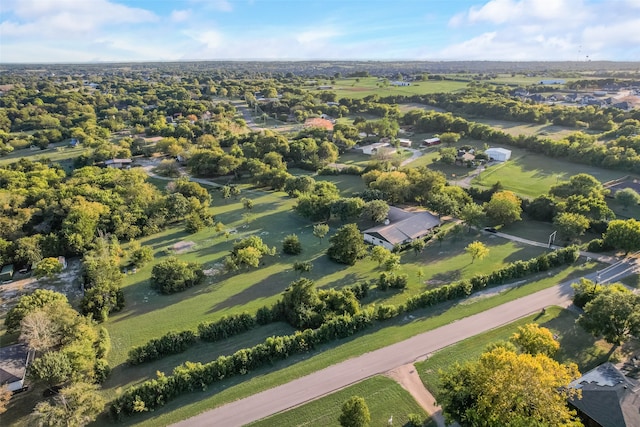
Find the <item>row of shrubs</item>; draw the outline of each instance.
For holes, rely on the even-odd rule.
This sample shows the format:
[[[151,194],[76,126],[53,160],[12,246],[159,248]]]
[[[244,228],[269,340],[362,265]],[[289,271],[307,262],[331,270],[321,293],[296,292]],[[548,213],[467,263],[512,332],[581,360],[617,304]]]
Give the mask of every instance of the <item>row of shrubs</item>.
[[[372,325],[374,321],[381,321],[392,318],[404,313],[466,296],[487,286],[498,284],[561,265],[575,262],[580,255],[577,246],[571,246],[524,261],[517,261],[487,275],[477,275],[472,278],[424,292],[411,298],[403,305],[383,305],[365,308],[353,316],[347,314],[334,317],[315,329],[307,329],[292,335],[266,338],[265,342],[248,349],[242,349],[229,356],[221,356],[214,361],[205,364],[188,362],[176,368],[170,377],[160,373],[157,379],[150,380],[128,389],[111,404],[110,411],[114,418],[119,419],[124,415],[130,415],[159,407],[183,393],[205,389],[208,385],[228,377],[245,374],[250,371],[287,358],[291,355],[308,351],[321,344],[350,336]]]
[[[141,346],[134,347],[129,351],[127,362],[132,365],[153,361],[169,355],[181,353],[191,346],[195,344],[198,338],[204,341],[215,342],[247,331],[258,325],[265,325],[277,321],[285,321],[284,309],[283,304],[279,301],[270,307],[265,306],[259,309],[254,316],[246,312],[237,315],[225,316],[216,321],[200,323],[197,328],[197,334],[190,330],[179,332],[172,331],[157,339],[153,339]],[[369,289],[369,283],[363,282],[350,287],[355,296],[359,300],[367,296]]]
[[[160,407],[181,394],[197,390],[204,390],[210,385],[225,378],[246,374],[251,371],[293,355],[309,351],[319,345],[338,339],[350,336],[369,327],[375,319],[373,309],[366,309],[353,316],[343,315],[335,317],[316,329],[308,329],[288,336],[270,337],[263,342],[251,348],[239,350],[229,356],[220,356],[215,360],[206,364],[187,362],[175,368],[171,376],[158,373],[158,378],[146,381],[139,385],[130,388],[112,402],[109,413],[116,419],[121,419],[123,415],[131,415]]]
[[[364,170],[363,168],[355,165],[350,165],[352,166],[347,166],[342,168],[332,167],[328,166],[324,167],[318,171],[318,175],[354,175],[359,176],[363,174]]]
[[[393,289],[405,289],[408,283],[408,275],[406,274],[397,275],[393,273],[389,272],[382,272],[379,277],[377,284],[379,290],[385,291],[390,288]]]

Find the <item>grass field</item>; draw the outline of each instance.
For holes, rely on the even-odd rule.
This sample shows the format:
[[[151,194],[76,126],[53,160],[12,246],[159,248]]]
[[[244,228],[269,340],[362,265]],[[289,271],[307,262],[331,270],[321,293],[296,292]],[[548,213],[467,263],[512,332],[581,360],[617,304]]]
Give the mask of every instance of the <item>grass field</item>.
[[[394,95],[404,95],[409,96],[419,94],[425,94],[445,92],[454,92],[466,88],[467,82],[444,80],[440,81],[432,80],[415,82],[411,82],[411,86],[394,86],[390,85],[382,87],[382,80],[375,77],[357,78],[353,78],[337,79],[334,85],[326,82],[326,85],[332,85],[332,90],[337,94],[338,98],[347,98],[360,99],[372,95],[377,95],[382,98],[382,97]],[[323,92],[316,89],[320,84],[308,87],[313,92]]]
[[[388,417],[393,416],[393,425],[402,426],[408,421],[408,414],[419,414],[423,419],[427,419],[427,415],[415,401],[411,395],[396,382],[384,376],[376,376],[304,405],[247,425],[254,427],[296,427],[300,426],[321,427],[339,427],[338,417],[340,416],[342,404],[352,396],[359,396],[365,399],[370,412],[372,426],[382,426],[387,425]],[[435,423],[431,421],[424,426],[435,427]]]
[[[17,150],[5,156],[0,157],[0,165],[4,165],[15,162],[20,159],[24,158],[33,161],[48,159],[53,162],[60,162],[64,167],[64,164],[71,163],[74,158],[86,153],[88,154],[90,150],[82,147],[70,148],[72,147],[60,147],[58,148],[49,148],[45,150],[33,150],[27,149]]]
[[[414,319],[409,321],[405,318],[397,318],[355,336],[323,346],[308,354],[297,355],[266,368],[210,386],[206,391],[186,394],[170,402],[161,409],[124,420],[120,425],[156,426],[169,424],[189,417],[208,409],[281,384],[360,354],[374,350],[449,323],[463,317],[469,316],[567,280],[583,276],[600,268],[599,264],[591,262],[578,264],[533,279],[530,283],[511,289],[489,298],[476,299],[471,302],[457,303],[453,302],[426,309],[413,312]],[[105,427],[112,424],[104,418],[97,424]],[[117,387],[108,392],[109,397],[118,392]]]
[[[549,124],[539,124],[490,119],[479,117],[473,117],[471,120],[476,122],[485,124],[503,131],[513,136],[525,135],[527,136],[536,135],[555,140],[561,139],[580,130],[586,133],[595,133],[584,129],[579,129]]]
[[[519,327],[529,323],[536,323],[549,329],[558,336],[561,347],[555,358],[561,363],[572,362],[577,364],[581,372],[585,372],[606,361],[611,346],[603,341],[598,341],[576,324],[577,314],[571,311],[562,309],[558,307],[550,307],[543,316],[539,313],[525,317],[517,321],[480,335],[475,336],[435,353],[426,360],[415,364],[417,370],[426,387],[435,394],[439,391],[438,378],[438,371],[447,369],[454,362],[462,363],[477,359],[490,343],[502,340],[507,340]]]

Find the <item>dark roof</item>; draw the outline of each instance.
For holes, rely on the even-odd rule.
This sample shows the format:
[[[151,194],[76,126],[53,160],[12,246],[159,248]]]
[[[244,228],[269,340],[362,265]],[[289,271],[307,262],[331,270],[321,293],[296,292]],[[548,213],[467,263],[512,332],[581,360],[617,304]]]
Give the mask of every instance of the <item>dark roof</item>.
[[[377,236],[393,245],[401,243],[407,240],[412,240],[420,237],[433,228],[441,224],[438,217],[426,211],[414,212],[408,212],[395,207],[390,207],[388,216],[389,224],[374,227],[364,231],[364,233]]]
[[[128,164],[132,163],[132,159],[125,159],[113,158],[115,159],[110,159],[105,161],[105,164]]]
[[[603,427],[633,427],[640,426],[640,385],[623,374],[611,363],[605,363],[588,372],[570,384],[571,387],[581,390],[582,395],[580,399],[571,399],[570,403],[580,411]]]
[[[22,344],[18,344],[0,348],[0,385],[9,384],[23,379],[25,374],[28,355],[29,354],[27,345]]]

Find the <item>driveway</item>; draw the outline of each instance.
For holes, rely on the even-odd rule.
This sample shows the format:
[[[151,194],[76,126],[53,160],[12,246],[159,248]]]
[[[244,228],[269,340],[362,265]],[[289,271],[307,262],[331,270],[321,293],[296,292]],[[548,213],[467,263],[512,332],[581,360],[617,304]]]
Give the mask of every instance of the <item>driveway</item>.
[[[353,358],[276,387],[216,408],[176,424],[180,427],[223,425],[227,427],[241,426],[302,404],[371,377],[419,360],[438,350],[473,336],[512,322],[522,317],[539,311],[546,306],[555,305],[566,307],[571,304],[572,288],[569,286],[577,280],[571,280],[452,323],[418,335],[403,341]],[[636,259],[619,263],[599,272],[601,282],[607,282],[618,279],[637,271]],[[595,279],[596,272],[586,277]]]

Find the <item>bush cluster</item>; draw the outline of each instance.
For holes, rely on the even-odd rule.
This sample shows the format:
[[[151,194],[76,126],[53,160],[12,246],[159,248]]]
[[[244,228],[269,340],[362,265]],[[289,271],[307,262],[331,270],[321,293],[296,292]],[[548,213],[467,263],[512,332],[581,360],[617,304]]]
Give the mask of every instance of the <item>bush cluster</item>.
[[[318,175],[353,175],[360,176],[364,171],[364,169],[360,167],[355,165],[351,165],[341,169],[334,167],[327,166],[323,168],[318,171]]]
[[[382,272],[379,277],[378,282],[378,289],[385,291],[390,288],[393,289],[405,289],[408,283],[408,275],[404,274],[398,275],[388,272]]]
[[[112,402],[109,413],[117,420],[123,416],[154,409],[163,405],[183,393],[205,389],[209,385],[228,377],[245,374],[251,371],[276,361],[285,359],[292,355],[309,351],[319,345],[333,340],[347,337],[369,327],[374,320],[373,310],[365,310],[353,316],[347,315],[336,316],[316,329],[308,329],[288,336],[270,337],[263,342],[251,348],[239,350],[229,356],[221,356],[207,364],[188,362],[175,368],[171,376],[159,374],[158,378],[146,381],[127,390]]]
[[[129,352],[127,362],[132,365],[135,365],[159,359],[167,355],[181,353],[196,342],[197,336],[193,331],[172,332],[172,331],[157,339],[152,339],[144,345],[132,348]]]
[[[229,337],[249,330],[256,326],[257,322],[255,317],[246,312],[238,315],[225,316],[214,322],[203,322],[198,325],[198,334],[201,340],[212,342],[218,341]]]

